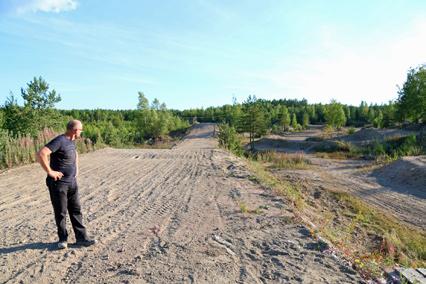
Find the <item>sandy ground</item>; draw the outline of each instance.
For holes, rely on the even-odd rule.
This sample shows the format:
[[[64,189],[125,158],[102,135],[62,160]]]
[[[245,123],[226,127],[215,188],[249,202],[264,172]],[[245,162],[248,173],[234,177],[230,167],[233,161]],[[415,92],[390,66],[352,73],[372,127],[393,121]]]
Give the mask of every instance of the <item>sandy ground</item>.
[[[53,214],[44,180],[45,176],[39,165],[34,164],[14,169],[0,174],[0,283],[7,283],[360,283],[360,277],[339,258],[321,249],[322,245],[310,237],[308,230],[303,225],[295,223],[290,209],[284,200],[271,194],[249,179],[250,175],[240,160],[217,148],[216,140],[212,138],[213,125],[202,124],[195,127],[182,143],[171,150],[131,149],[106,149],[80,156],[81,165],[79,183],[85,221],[91,235],[101,240],[96,246],[85,248],[70,247],[66,250],[56,250],[56,231]],[[260,207],[257,213],[241,213],[240,207],[243,203],[250,211]]]
[[[285,136],[272,135],[259,141],[256,150],[274,150],[288,152],[304,152],[306,158],[312,162],[312,167],[306,170],[279,170],[274,172],[278,175],[293,182],[303,182],[314,190],[321,189],[329,189],[349,192],[359,197],[383,211],[406,223],[426,231],[426,156],[406,157],[382,167],[375,166],[372,160],[354,160],[350,159],[344,160],[319,158],[309,151],[316,142],[304,140],[307,138],[317,136],[321,133],[321,129],[315,128],[304,132],[290,133]],[[344,135],[345,141],[355,141],[361,144],[371,140],[371,137],[391,137],[407,135],[414,133],[409,131],[384,130],[378,131],[367,129],[354,134],[353,137]]]

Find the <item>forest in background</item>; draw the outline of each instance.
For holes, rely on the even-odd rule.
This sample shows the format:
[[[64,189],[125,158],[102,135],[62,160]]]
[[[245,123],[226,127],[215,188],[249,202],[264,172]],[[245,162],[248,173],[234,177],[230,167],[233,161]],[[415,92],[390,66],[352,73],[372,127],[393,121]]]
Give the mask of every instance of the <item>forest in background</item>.
[[[388,127],[399,127],[405,123],[424,124],[426,120],[426,65],[408,70],[406,82],[398,89],[398,98],[383,105],[370,105],[363,101],[359,106],[344,105],[333,99],[329,104],[309,104],[306,99],[299,100],[295,99],[266,100],[250,95],[245,101],[240,103],[233,99],[233,103],[217,107],[182,110],[170,110],[156,98],[150,103],[142,91],[138,93],[138,103],[134,110],[108,110],[102,109],[88,110],[61,110],[54,107],[62,98],[42,77],[36,77],[20,90],[24,105],[18,104],[16,96],[12,92],[0,108],[0,167],[3,168],[35,161],[35,151],[60,132],[64,132],[65,123],[71,119],[80,119],[84,124],[84,139],[78,142],[78,148],[82,153],[104,145],[119,147],[150,143],[166,139],[171,132],[183,131],[196,122],[215,122],[227,125],[231,131],[249,133],[250,141],[267,133],[281,133],[287,131],[298,131],[304,129],[310,124],[326,124],[334,129],[349,126],[358,127],[371,126],[379,128]]]

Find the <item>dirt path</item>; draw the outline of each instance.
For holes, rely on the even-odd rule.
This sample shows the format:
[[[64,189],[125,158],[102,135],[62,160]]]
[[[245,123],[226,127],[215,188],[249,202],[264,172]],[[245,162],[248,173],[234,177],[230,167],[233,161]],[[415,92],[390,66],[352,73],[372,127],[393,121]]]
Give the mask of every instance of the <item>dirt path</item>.
[[[55,250],[55,226],[47,190],[43,182],[45,175],[38,165],[29,165],[0,174],[0,283],[93,283],[325,283],[359,283],[360,277],[335,256],[319,251],[320,245],[312,239],[304,226],[293,222],[291,211],[282,199],[274,196],[249,179],[250,174],[245,169],[240,161],[218,148],[215,139],[211,138],[213,127],[209,124],[202,124],[195,127],[185,140],[173,150],[106,149],[81,156],[81,165],[79,181],[86,223],[90,232],[101,241],[96,246],[88,248],[76,248],[71,246],[68,250]],[[257,213],[241,213],[240,207],[243,203],[250,210],[262,207]]]

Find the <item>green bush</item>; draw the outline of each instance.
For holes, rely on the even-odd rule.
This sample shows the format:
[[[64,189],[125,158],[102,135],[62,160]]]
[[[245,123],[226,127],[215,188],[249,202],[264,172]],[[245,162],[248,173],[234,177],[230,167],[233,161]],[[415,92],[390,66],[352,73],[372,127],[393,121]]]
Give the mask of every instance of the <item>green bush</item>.
[[[372,145],[368,147],[364,150],[364,154],[375,157],[383,157],[389,159],[396,159],[403,156],[414,156],[424,154],[425,150],[423,146],[420,138],[414,135],[410,135],[405,137],[392,138],[383,142],[379,142],[375,141]]]
[[[244,151],[241,145],[241,141],[239,137],[235,128],[226,124],[219,124],[219,134],[218,132],[219,145],[229,150],[237,155],[241,156],[242,155]]]

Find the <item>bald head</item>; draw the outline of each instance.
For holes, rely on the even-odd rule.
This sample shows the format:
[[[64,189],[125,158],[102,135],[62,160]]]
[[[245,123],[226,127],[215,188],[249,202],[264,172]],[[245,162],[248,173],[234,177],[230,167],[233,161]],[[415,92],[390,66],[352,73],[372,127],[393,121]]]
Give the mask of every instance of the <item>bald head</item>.
[[[82,128],[82,125],[81,121],[77,120],[70,120],[67,124],[67,131],[72,131],[77,129]]]

